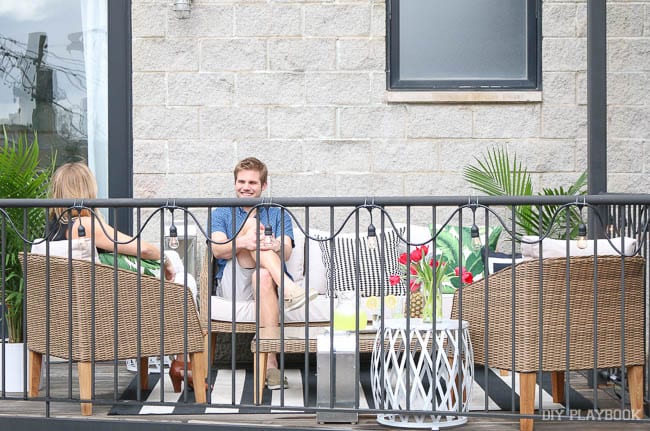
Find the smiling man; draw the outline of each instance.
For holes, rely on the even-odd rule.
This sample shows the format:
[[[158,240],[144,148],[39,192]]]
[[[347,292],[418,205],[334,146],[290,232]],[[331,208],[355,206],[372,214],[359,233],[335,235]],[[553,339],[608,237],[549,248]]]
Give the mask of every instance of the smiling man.
[[[233,212],[231,208],[220,207],[212,211],[211,220],[212,253],[217,260],[218,268],[215,275],[223,297],[242,301],[253,300],[259,302],[260,314],[260,327],[274,327],[279,325],[279,311],[278,286],[284,282],[284,310],[293,310],[303,306],[306,298],[304,290],[296,285],[285,271],[285,266],[279,257],[284,247],[284,259],[289,260],[293,246],[293,230],[290,216],[285,214],[283,227],[281,210],[277,207],[256,209],[249,207],[236,207],[234,213],[236,227],[233,231]],[[267,185],[268,170],[264,163],[252,156],[240,161],[234,169],[235,191],[238,198],[260,198]],[[266,383],[269,389],[279,389],[281,385],[276,355],[269,355],[267,363],[267,376]],[[267,239],[264,235],[266,226],[273,228],[271,238]],[[235,259],[233,259],[232,239],[235,235]],[[311,300],[318,295],[315,291],[309,295]],[[259,267],[259,290],[257,284],[257,267]],[[288,389],[288,383],[285,377],[284,387]]]

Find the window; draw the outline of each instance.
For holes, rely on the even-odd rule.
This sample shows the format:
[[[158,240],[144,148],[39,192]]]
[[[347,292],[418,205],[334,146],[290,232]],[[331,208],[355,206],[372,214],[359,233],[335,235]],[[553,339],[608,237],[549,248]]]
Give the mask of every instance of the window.
[[[541,88],[541,31],[538,16],[539,0],[387,0],[389,27],[387,40],[388,46],[388,86],[390,90],[533,90]]]
[[[132,155],[130,63],[130,0],[78,0],[74,1],[44,0],[34,4],[30,2],[7,2],[6,7],[0,8],[0,127],[4,126],[8,133],[37,132],[42,158],[48,158],[55,152],[58,165],[73,160],[86,159],[97,177],[100,197],[132,197]],[[120,214],[119,228],[129,231],[130,212],[127,217]]]

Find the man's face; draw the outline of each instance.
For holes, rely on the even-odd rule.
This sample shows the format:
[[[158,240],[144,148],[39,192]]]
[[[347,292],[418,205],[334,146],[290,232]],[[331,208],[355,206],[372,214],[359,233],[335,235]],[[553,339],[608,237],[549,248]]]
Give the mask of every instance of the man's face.
[[[266,183],[262,184],[260,180],[260,172],[256,170],[242,170],[238,172],[235,184],[235,190],[237,197],[244,198],[258,198],[266,188]]]

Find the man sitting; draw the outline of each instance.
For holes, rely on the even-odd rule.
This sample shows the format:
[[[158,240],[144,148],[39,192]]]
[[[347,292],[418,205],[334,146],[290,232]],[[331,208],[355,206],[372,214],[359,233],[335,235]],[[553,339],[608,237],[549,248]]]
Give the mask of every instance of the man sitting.
[[[280,257],[281,250],[284,249],[284,259],[289,260],[293,246],[293,234],[291,217],[285,213],[283,227],[281,211],[278,207],[255,209],[248,207],[235,207],[236,226],[233,231],[233,212],[231,208],[220,207],[213,210],[211,217],[211,230],[212,252],[217,261],[218,268],[215,275],[224,298],[232,299],[235,291],[237,300],[257,300],[260,311],[259,327],[274,327],[279,325],[279,312],[278,287],[284,282],[284,310],[291,310],[302,307],[306,300],[304,289],[297,286],[285,271],[285,266]],[[238,198],[260,198],[267,185],[268,172],[266,165],[256,158],[250,157],[239,161],[234,170],[235,192]],[[287,380],[281,385],[276,354],[271,354],[267,362],[266,384],[269,389],[289,388]],[[241,229],[235,240],[236,259],[233,258],[232,237]],[[265,230],[269,227],[273,230],[270,237],[265,237]],[[317,291],[310,291],[309,298],[313,299],[318,295]],[[259,287],[257,284],[257,268],[259,267]],[[233,264],[235,268],[235,274],[233,279]],[[259,290],[259,298],[255,297]]]

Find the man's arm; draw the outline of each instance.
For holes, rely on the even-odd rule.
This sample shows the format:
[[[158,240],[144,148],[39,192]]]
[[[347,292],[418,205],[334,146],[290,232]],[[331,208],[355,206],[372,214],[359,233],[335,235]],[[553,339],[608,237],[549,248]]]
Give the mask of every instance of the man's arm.
[[[291,217],[286,213],[283,219],[282,215],[282,211],[276,208],[275,218],[273,227],[278,246],[277,252],[280,257],[280,245],[284,244],[284,260],[288,262],[293,250],[293,229]],[[284,226],[281,225],[284,221]]]
[[[246,225],[251,224],[249,229],[244,228],[240,234],[236,237],[235,246],[235,254],[244,249],[251,251],[256,249],[258,242],[256,228],[254,225],[255,219],[246,221]],[[225,232],[219,231],[214,231],[211,236],[212,241],[222,243],[224,244],[217,244],[213,243],[211,247],[212,252],[215,258],[226,259],[231,259],[233,256],[232,241],[224,243],[228,238]]]

